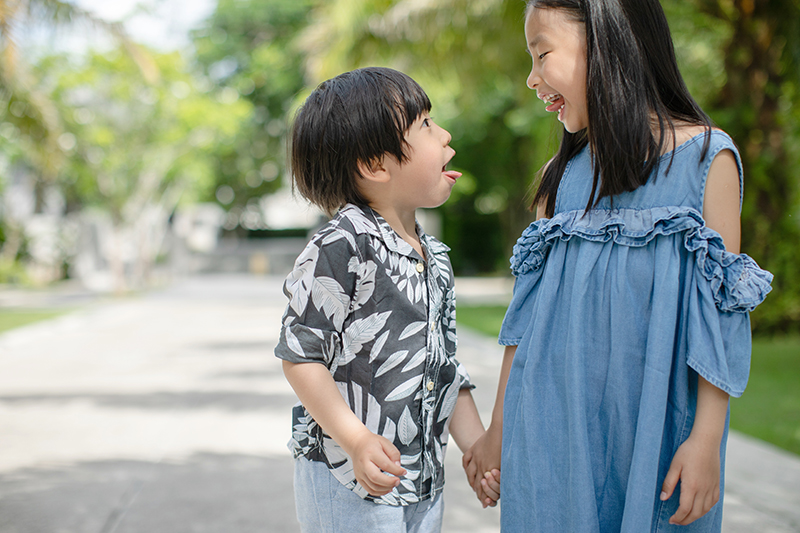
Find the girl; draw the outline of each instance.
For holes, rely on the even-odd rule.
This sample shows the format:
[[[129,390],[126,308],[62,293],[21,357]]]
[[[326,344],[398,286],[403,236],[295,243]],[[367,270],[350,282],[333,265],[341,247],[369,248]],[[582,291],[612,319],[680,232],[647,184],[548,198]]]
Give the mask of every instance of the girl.
[[[517,242],[510,264],[517,283],[499,336],[506,348],[492,424],[463,460],[474,486],[486,483],[475,475],[502,465],[502,524],[505,531],[588,532],[671,531],[720,531],[728,398],[743,393],[749,372],[750,344],[749,312],[767,296],[772,276],[739,250],[742,175],[740,158],[732,140],[712,124],[689,94],[679,73],[666,20],[658,0],[530,0],[526,7],[525,34],[533,65],[527,83],[565,128],[559,151],[546,166],[533,203],[538,217]]]

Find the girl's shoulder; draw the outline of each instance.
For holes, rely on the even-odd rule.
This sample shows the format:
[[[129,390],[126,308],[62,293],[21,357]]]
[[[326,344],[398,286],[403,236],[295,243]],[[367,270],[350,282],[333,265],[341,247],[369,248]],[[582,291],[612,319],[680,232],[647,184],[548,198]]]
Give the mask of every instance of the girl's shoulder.
[[[675,124],[674,137],[672,132],[667,132],[668,138],[664,144],[662,156],[670,153],[688,145],[695,141],[705,141],[707,133],[710,136],[709,141],[716,139],[724,144],[734,144],[729,135],[721,129],[715,127],[707,128],[706,126],[680,122]]]

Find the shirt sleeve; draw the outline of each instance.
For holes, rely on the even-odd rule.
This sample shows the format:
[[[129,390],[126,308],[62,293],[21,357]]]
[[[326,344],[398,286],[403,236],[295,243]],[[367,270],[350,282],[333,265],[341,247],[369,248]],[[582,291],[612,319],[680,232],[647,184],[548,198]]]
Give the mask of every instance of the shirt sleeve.
[[[326,233],[320,234],[311,241],[297,259],[293,269],[284,283],[284,292],[289,300],[282,322],[279,342],[275,349],[276,357],[294,363],[319,362],[330,368],[341,349],[341,334],[344,321],[350,311],[352,298],[356,288],[357,274],[360,261],[353,235],[337,228]]]

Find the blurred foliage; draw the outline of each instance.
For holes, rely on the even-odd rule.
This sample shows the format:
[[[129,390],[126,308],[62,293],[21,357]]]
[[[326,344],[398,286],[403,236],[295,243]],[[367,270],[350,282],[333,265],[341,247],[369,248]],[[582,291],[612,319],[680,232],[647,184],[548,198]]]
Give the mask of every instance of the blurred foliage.
[[[160,73],[157,83],[148,83],[140,74],[130,57],[120,53],[93,53],[81,60],[58,55],[44,58],[36,66],[38,77],[45,84],[62,117],[64,133],[59,136],[58,144],[68,161],[60,176],[69,211],[90,207],[107,211],[115,224],[133,224],[139,219],[140,211],[150,202],[166,201],[172,210],[180,194],[187,195],[186,201],[195,201],[214,189],[215,147],[232,142],[251,113],[250,103],[236,99],[229,100],[224,94],[198,83],[191,75],[189,67],[179,53],[152,55]]]
[[[543,119],[544,111],[524,85],[530,62],[524,52],[522,2],[497,0],[443,0],[435,2],[368,0],[335,0],[318,5],[311,24],[300,37],[312,84],[346,70],[375,63],[403,70],[419,81],[432,97],[435,118],[453,133],[453,145],[459,153],[453,163],[466,173],[454,190],[453,198],[443,207],[445,240],[452,246],[453,265],[459,274],[504,271],[510,248],[531,215],[525,212],[527,191],[541,165],[554,153],[560,128],[552,117]],[[799,0],[679,0],[663,3],[672,27],[681,69],[693,94],[721,128],[729,132],[741,146],[746,182],[743,210],[743,250],[775,274],[774,291],[753,315],[753,324],[758,331],[791,331],[800,328],[800,234],[798,197],[800,190],[800,4]]]
[[[451,257],[457,274],[507,273],[507,259],[518,234],[533,218],[528,208],[530,190],[542,165],[555,151],[562,128],[524,84],[531,64],[524,47],[523,0],[220,0],[216,10],[193,35],[194,55],[189,65],[176,54],[155,56],[153,72],[160,71],[161,79],[146,75],[149,69],[135,66],[136,54],[95,54],[85,58],[46,58],[36,68],[37,82],[0,87],[0,159],[40,175],[42,183],[57,183],[66,192],[68,209],[104,205],[119,219],[136,203],[129,200],[149,187],[159,197],[181,189],[186,199],[215,200],[229,211],[228,230],[237,227],[238,214],[278,188],[286,178],[286,133],[294,110],[317,83],[350,69],[379,64],[403,70],[419,81],[432,98],[434,119],[453,134],[454,167],[465,173],[442,208],[444,240],[452,247]],[[680,64],[690,90],[717,123],[739,143],[745,168],[742,249],[775,274],[774,291],[753,315],[753,324],[762,332],[800,329],[800,197],[800,0],[675,0],[662,3],[670,21]],[[54,23],[75,20],[44,10]],[[6,26],[0,19],[5,54],[9,49]],[[2,221],[6,243],[15,228]],[[50,135],[48,124],[58,124],[58,135]],[[4,81],[11,71],[0,63]],[[39,0],[50,7],[64,2]]]
[[[293,44],[294,37],[306,24],[311,0],[220,0],[216,10],[201,28],[192,33],[200,70],[209,82],[231,98],[238,97],[251,104],[254,111],[242,125],[235,137],[215,149],[216,165],[214,171],[217,186],[205,200],[217,201],[231,213],[241,212],[247,205],[279,187],[285,172],[287,119],[293,101],[304,85],[301,53]],[[236,216],[230,218],[226,229],[235,229]]]

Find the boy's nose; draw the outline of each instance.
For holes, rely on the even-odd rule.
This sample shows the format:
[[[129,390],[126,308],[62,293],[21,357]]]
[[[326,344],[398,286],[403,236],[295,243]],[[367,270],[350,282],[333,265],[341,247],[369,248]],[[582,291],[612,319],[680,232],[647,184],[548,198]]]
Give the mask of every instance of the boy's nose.
[[[452,139],[452,135],[448,131],[443,128],[442,127],[444,145],[446,146],[449,145]]]

